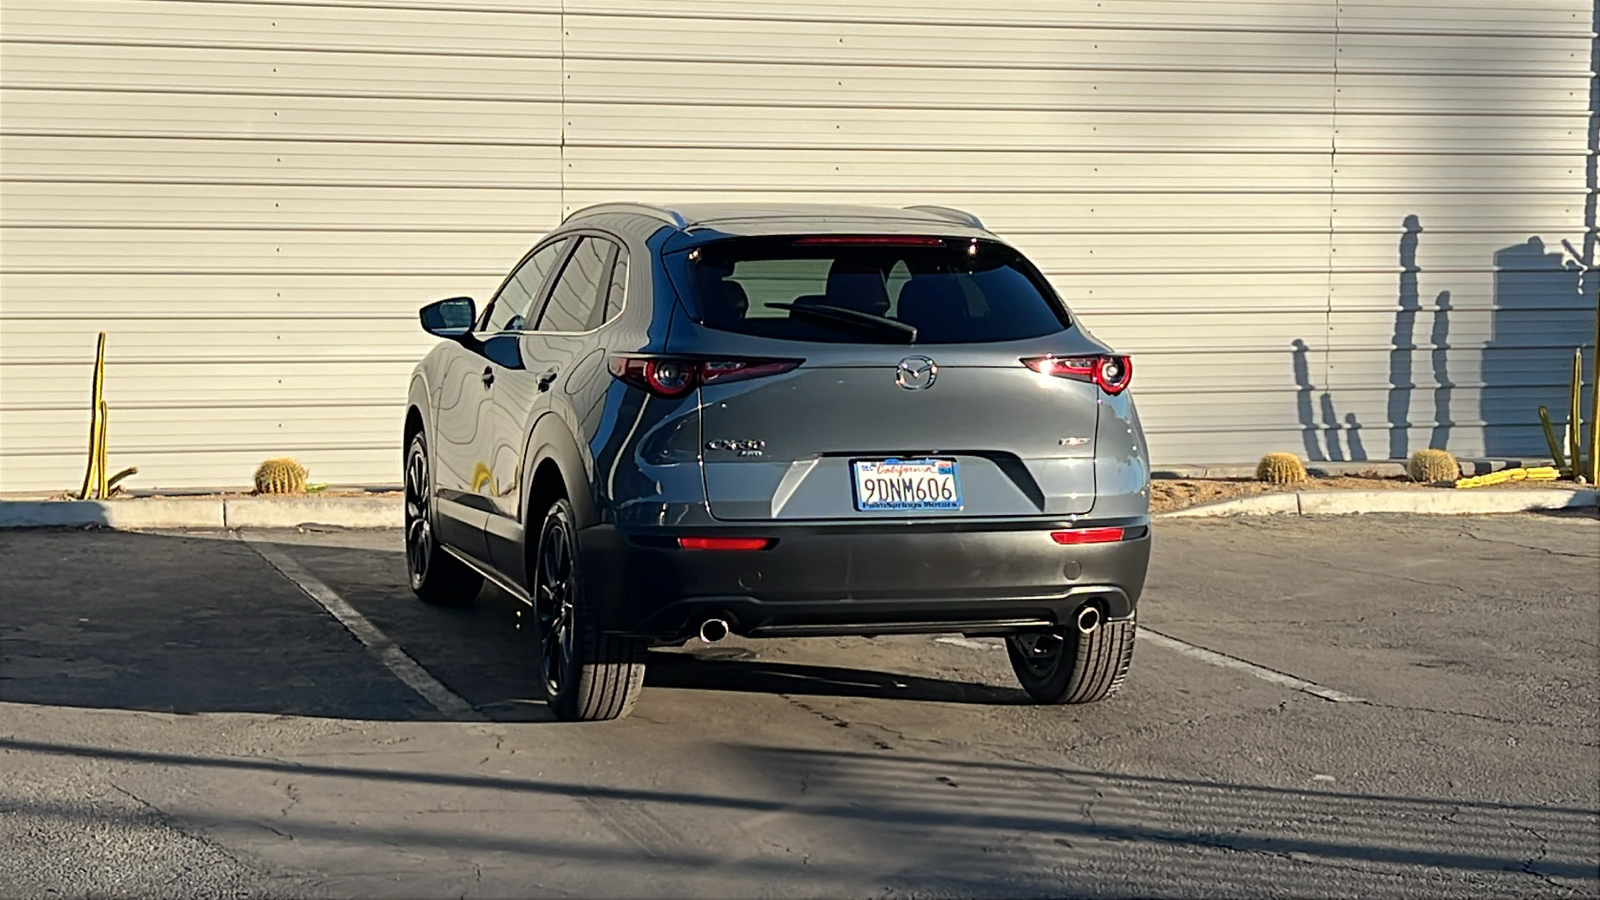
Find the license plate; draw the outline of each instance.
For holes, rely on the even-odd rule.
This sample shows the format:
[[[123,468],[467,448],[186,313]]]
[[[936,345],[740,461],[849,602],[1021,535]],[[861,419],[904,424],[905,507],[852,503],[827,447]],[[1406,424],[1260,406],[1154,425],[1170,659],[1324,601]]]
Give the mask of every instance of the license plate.
[[[910,459],[856,460],[852,462],[856,509],[863,511],[881,511],[957,510],[963,507],[956,463],[954,459]]]

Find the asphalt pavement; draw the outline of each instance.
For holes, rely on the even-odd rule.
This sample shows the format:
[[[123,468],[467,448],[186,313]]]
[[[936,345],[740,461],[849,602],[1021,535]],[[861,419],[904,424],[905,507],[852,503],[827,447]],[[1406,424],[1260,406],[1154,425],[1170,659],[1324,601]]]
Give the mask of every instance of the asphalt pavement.
[[[1030,706],[995,640],[917,637],[739,641],[652,652],[647,688],[632,717],[613,723],[553,723],[538,692],[532,636],[517,628],[516,603],[492,592],[459,610],[426,606],[408,594],[398,532],[333,530],[216,532],[0,531],[0,896],[767,897],[1124,896],[1600,896],[1600,522],[1591,514],[1445,518],[1383,516],[1161,521],[1131,677],[1119,698],[1086,708]]]

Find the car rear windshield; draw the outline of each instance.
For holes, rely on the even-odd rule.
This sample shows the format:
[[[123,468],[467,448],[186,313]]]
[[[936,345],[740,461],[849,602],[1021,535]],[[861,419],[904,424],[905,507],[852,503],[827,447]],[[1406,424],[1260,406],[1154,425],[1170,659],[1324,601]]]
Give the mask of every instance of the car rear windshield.
[[[1034,267],[1012,248],[992,241],[928,237],[818,235],[794,237],[731,239],[704,245],[689,254],[687,267],[697,321],[714,329],[779,339],[822,342],[945,344],[1018,340],[1059,332],[1070,324],[1066,312]]]

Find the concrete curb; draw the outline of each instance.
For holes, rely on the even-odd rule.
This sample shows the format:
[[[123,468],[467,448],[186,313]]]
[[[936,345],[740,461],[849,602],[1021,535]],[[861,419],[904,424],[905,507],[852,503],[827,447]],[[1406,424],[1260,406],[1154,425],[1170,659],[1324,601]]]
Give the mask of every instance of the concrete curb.
[[[194,528],[198,529],[251,528],[282,528],[313,524],[353,528],[397,528],[403,526],[402,501],[400,497],[324,497],[270,498],[266,497],[194,498],[177,497],[98,501],[0,501],[0,528],[101,526],[122,529]]]
[[[225,528],[224,500],[217,498],[164,498],[157,501],[0,501],[0,528],[101,526],[126,529],[155,528]]]
[[[0,501],[0,529],[11,528],[99,526],[122,529],[159,529],[288,528],[312,524],[351,528],[397,528],[403,525],[402,499],[392,497],[306,497],[154,498],[102,501]],[[1155,518],[1190,518],[1262,515],[1342,515],[1372,513],[1395,513],[1437,515],[1493,514],[1541,510],[1593,508],[1600,505],[1600,490],[1571,490],[1447,490],[1338,491],[1258,494],[1159,514]]]
[[[1396,513],[1430,515],[1494,514],[1546,510],[1594,508],[1600,505],[1600,490],[1526,490],[1419,490],[1333,491],[1263,494],[1212,503],[1159,514],[1154,518],[1181,518],[1284,514],[1297,515],[1346,515],[1376,513]]]
[[[224,500],[224,517],[227,528],[280,528],[308,524],[334,525],[351,528],[403,528],[403,502],[401,497],[290,498],[243,497]]]
[[[1299,514],[1299,494],[1285,492],[1255,495],[1195,506],[1164,513],[1157,514],[1155,518],[1215,517],[1221,516],[1250,515]]]
[[[1319,477],[1329,477],[1374,474],[1385,477],[1405,476],[1407,472],[1407,461],[1403,460],[1309,461],[1305,463],[1308,474]],[[1235,478],[1254,479],[1257,464],[1224,463],[1220,464],[1192,464],[1152,466],[1152,476],[1159,479],[1230,479]],[[1496,458],[1457,458],[1464,475],[1482,475],[1510,468],[1554,465],[1550,459],[1500,457]]]

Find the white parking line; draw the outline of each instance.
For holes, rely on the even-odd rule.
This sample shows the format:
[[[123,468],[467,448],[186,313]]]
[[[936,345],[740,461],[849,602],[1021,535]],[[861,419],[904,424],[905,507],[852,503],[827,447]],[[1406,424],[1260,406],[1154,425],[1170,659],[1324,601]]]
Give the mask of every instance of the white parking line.
[[[1216,666],[1242,671],[1269,682],[1300,691],[1334,702],[1349,703],[1367,703],[1365,699],[1348,694],[1231,656],[1203,648],[1140,626],[1137,641],[1162,647]]]
[[[401,681],[411,688],[439,712],[453,720],[486,721],[485,717],[480,714],[465,700],[447,688],[335,592],[274,545],[250,539],[241,534],[241,539],[266,561],[320,605],[341,624]]]
[[[993,650],[1004,649],[1005,644],[999,641],[982,642],[960,637],[941,636],[933,638],[935,642],[976,650]]]

